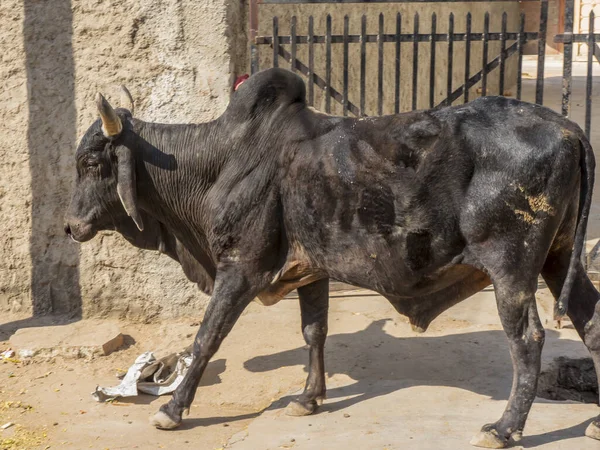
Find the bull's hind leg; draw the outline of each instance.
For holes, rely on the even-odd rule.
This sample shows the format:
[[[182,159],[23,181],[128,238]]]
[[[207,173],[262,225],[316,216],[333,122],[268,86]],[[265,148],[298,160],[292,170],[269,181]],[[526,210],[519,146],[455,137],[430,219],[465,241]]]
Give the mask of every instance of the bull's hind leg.
[[[324,346],[327,334],[327,326],[329,295],[329,279],[323,279],[298,289],[302,321],[302,330],[305,341],[309,346],[309,372],[304,391],[300,396],[289,404],[286,410],[286,414],[294,416],[300,416],[312,414],[325,398],[326,393],[324,359]]]
[[[491,273],[494,284],[498,309],[502,324],[509,341],[509,346],[513,367],[513,384],[506,408],[501,418],[496,423],[485,425],[482,429],[471,441],[472,445],[489,448],[504,448],[511,437],[516,440],[520,438],[529,412],[536,393],[541,361],[541,355],[545,334],[538,315],[535,299],[535,294],[537,286],[537,272],[524,281],[521,276],[511,275],[498,276]]]
[[[567,313],[574,326],[591,354],[595,367],[597,376],[600,381],[600,296],[589,279],[582,266],[578,263],[575,281],[570,294],[569,305]],[[554,297],[558,298],[562,289],[568,268],[571,253],[570,249],[554,251],[549,254],[543,269],[542,274]],[[600,440],[600,415],[586,428],[586,436]]]

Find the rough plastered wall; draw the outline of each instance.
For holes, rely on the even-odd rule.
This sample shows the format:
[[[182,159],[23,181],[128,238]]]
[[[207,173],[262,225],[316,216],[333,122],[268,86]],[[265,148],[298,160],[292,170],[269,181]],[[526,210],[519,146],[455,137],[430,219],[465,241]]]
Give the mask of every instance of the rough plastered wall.
[[[64,237],[62,220],[74,175],[74,153],[78,140],[97,116],[93,100],[96,92],[102,91],[116,107],[120,99],[118,85],[125,84],[136,99],[136,117],[166,123],[207,121],[219,115],[227,105],[233,79],[245,64],[242,4],[240,0],[146,0],[131,2],[116,0],[1,0],[0,5],[0,165],[0,312],[39,313],[57,312],[80,316],[116,316],[147,321],[155,317],[196,316],[202,312],[207,300],[185,277],[178,265],[165,256],[135,249],[116,234],[105,233],[80,246]]]
[[[29,289],[31,278],[31,258],[29,252],[29,244],[31,221],[31,175],[29,169],[29,157],[27,137],[27,123],[29,111],[27,100],[27,75],[25,70],[24,43],[22,32],[23,25],[24,9],[21,1],[13,0],[1,1],[0,5],[0,202],[0,311],[12,310],[16,312],[32,304]]]

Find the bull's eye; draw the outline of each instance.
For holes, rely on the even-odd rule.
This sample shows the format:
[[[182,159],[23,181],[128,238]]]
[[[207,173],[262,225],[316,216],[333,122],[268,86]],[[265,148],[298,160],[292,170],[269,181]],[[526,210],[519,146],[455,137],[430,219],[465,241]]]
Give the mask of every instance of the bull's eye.
[[[99,177],[101,173],[101,162],[97,159],[93,158],[91,159],[85,160],[84,165],[84,169],[86,173],[95,178]]]
[[[86,162],[84,163],[86,168],[95,168],[99,166],[100,164],[100,160],[91,158],[84,161]]]

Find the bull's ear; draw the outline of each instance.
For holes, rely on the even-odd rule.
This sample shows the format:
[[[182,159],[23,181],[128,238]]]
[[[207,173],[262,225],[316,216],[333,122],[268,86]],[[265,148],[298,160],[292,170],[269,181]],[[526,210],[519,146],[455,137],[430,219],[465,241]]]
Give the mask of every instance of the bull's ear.
[[[136,190],[135,163],[132,151],[128,148],[123,146],[119,146],[116,151],[118,165],[117,174],[117,191],[120,199],[126,212],[133,220],[140,231],[144,229],[141,215],[138,208]]]

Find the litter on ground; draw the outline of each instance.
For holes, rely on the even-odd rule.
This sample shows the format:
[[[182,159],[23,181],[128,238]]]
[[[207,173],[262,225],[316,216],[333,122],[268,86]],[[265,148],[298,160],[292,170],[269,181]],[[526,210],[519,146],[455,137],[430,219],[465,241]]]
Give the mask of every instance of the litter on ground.
[[[172,393],[182,381],[192,361],[191,346],[180,352],[171,354],[159,359],[154,356],[153,352],[146,352],[138,356],[133,364],[127,371],[120,384],[113,387],[102,387],[98,386],[92,394],[93,398],[100,403],[120,397],[132,397],[143,393],[158,396]]]

